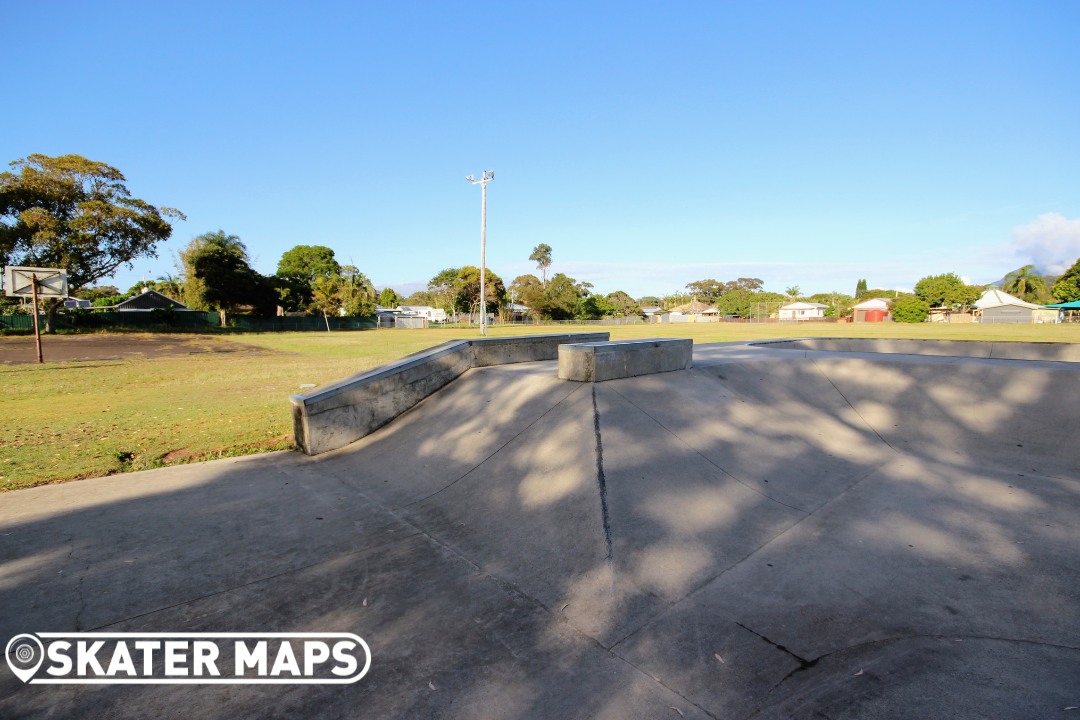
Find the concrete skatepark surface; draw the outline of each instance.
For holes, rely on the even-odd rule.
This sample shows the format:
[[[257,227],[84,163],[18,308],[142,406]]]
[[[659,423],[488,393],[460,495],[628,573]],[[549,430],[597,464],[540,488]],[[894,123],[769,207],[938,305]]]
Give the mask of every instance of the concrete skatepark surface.
[[[387,426],[347,447],[313,458],[294,452],[224,460],[17,491],[0,497],[0,641],[23,632],[354,632],[373,650],[371,672],[347,686],[28,686],[0,668],[0,717],[893,718],[1072,717],[1080,698],[1080,363],[801,350],[724,343],[694,347],[694,369],[592,384],[558,380],[554,361],[473,369]]]

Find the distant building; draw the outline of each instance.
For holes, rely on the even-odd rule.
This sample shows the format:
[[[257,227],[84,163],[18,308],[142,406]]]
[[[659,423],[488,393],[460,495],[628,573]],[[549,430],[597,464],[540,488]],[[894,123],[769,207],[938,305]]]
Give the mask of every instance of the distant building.
[[[426,318],[429,322],[442,323],[447,322],[447,316],[445,310],[428,306],[406,306],[402,305],[397,308],[398,312],[406,316],[418,316]]]
[[[796,302],[783,306],[779,310],[779,320],[810,320],[824,318],[824,313],[828,306],[818,303]]]
[[[1055,323],[1059,322],[1059,312],[1055,309],[1049,309],[1042,306],[1024,301],[996,288],[990,288],[974,304],[974,322],[1002,324]]]
[[[188,310],[187,306],[152,289],[144,289],[143,292],[116,305],[114,309],[120,312],[147,312],[159,309]]]
[[[891,319],[887,300],[880,298],[875,298],[865,301],[853,306],[853,322],[880,322]]]

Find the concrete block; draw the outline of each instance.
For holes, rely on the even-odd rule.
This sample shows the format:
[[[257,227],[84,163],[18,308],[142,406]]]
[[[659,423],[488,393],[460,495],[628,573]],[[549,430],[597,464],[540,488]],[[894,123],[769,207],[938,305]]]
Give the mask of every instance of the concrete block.
[[[373,432],[473,367],[543,360],[554,360],[558,355],[558,347],[564,343],[608,340],[608,332],[595,333],[574,333],[451,341],[372,370],[328,384],[309,394],[291,396],[295,444],[306,454],[315,455],[345,446]]]
[[[692,339],[647,339],[643,340],[607,342],[592,342],[565,344],[558,346],[559,378],[583,382],[596,382],[642,375],[688,369],[692,366]]]

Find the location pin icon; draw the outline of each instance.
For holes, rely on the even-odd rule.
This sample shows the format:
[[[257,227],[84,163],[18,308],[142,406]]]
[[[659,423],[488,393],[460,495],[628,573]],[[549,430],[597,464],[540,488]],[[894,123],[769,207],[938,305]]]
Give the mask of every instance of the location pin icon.
[[[32,634],[22,634],[14,637],[8,642],[5,653],[9,667],[16,676],[25,683],[31,679],[42,663],[44,658],[44,648],[40,640]]]

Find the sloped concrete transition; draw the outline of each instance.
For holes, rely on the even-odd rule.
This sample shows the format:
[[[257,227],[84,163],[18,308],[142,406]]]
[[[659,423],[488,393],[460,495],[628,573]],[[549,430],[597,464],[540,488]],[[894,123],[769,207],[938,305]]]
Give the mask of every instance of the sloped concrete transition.
[[[871,353],[733,344],[694,347],[694,369],[592,384],[558,380],[553,361],[473,369],[381,430],[341,450],[310,459],[296,452],[215,462],[22,491],[0,497],[2,639],[28,631],[342,631],[360,634],[373,649],[372,670],[355,686],[24,686],[4,668],[0,677],[0,717],[90,717],[810,718],[1069,717],[1080,697],[1080,363]]]

